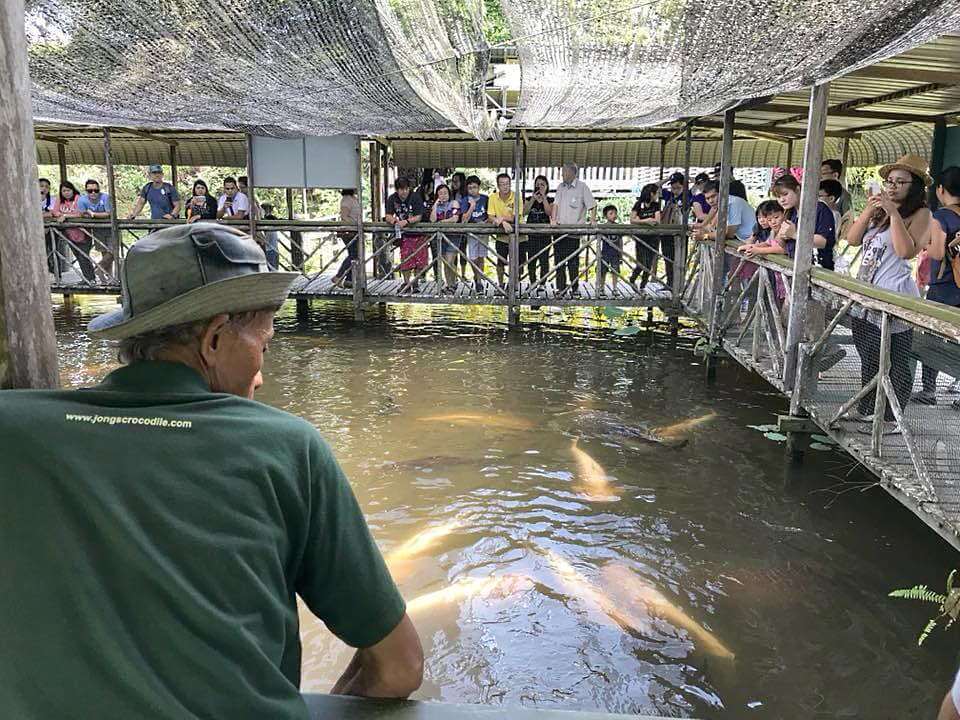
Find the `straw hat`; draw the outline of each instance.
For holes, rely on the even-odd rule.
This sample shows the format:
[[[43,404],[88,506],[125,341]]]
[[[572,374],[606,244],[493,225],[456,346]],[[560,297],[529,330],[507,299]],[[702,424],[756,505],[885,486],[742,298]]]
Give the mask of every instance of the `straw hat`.
[[[928,165],[927,161],[914,154],[906,154],[893,163],[882,166],[879,171],[880,176],[885,180],[891,171],[897,169],[906,171],[922,179],[925,185],[930,185],[932,180],[928,172]]]
[[[171,227],[152,233],[131,246],[122,267],[122,309],[96,317],[88,324],[88,333],[107,339],[123,339],[171,326],[212,317],[224,313],[234,313],[280,306],[287,297],[291,284],[299,276],[295,273],[269,271],[263,250],[247,235],[237,230],[214,223],[198,223]]]

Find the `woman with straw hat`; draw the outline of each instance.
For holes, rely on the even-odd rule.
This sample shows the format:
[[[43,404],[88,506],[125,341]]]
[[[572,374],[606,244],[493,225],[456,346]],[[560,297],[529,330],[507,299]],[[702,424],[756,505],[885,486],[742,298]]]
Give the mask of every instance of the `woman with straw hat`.
[[[847,236],[848,245],[863,245],[861,264],[858,273],[858,279],[886,290],[919,297],[919,292],[913,279],[910,262],[928,243],[931,214],[925,203],[926,188],[930,182],[925,160],[914,155],[905,155],[896,162],[882,167],[883,188],[879,194],[868,197],[866,206],[851,226]],[[878,374],[880,362],[881,320],[880,313],[855,307],[851,312],[854,342],[861,359],[861,382],[864,387]],[[891,357],[890,378],[899,406],[904,409],[909,400],[913,382],[912,366],[910,359],[913,331],[905,322],[893,319],[890,323],[891,339]],[[854,419],[871,422],[875,399],[873,391],[861,399]],[[898,432],[891,407],[886,403],[884,434]],[[870,428],[866,425],[861,431],[869,434]]]

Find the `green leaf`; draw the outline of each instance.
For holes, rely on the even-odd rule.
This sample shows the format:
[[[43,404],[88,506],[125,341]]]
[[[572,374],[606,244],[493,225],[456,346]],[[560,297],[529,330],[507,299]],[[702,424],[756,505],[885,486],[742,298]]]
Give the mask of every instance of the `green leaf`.
[[[830,445],[836,445],[835,441],[831,438],[827,436],[819,434],[811,434],[811,439],[817,442]]]
[[[778,442],[786,441],[787,437],[780,433],[776,432],[765,432],[764,435],[765,438]]]
[[[765,425],[747,425],[748,428],[763,432],[777,431],[777,425],[763,424]]]
[[[638,334],[641,330],[641,328],[635,325],[632,325],[619,328],[614,332],[614,335],[621,336],[630,336]]]
[[[810,449],[820,451],[829,451],[833,449],[831,445],[819,442],[812,442],[809,446]]]
[[[608,318],[615,318],[623,316],[626,312],[620,308],[612,306],[607,306],[603,308],[603,314]]]

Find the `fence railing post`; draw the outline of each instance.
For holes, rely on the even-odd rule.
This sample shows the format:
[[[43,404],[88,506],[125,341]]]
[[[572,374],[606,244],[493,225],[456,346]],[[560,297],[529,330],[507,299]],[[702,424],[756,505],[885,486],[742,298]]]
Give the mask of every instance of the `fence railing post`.
[[[709,339],[711,347],[715,347],[719,340],[723,301],[725,254],[724,249],[726,237],[729,191],[732,178],[732,162],[735,110],[727,110],[724,116],[719,197],[715,237],[713,245],[713,262],[710,270],[712,298],[712,311],[710,316]],[[716,372],[716,363],[712,352],[706,358],[707,379],[714,379]]]
[[[812,88],[804,155],[804,181],[802,187],[795,247],[793,280],[789,300],[789,317],[784,350],[783,388],[789,392],[792,388],[796,378],[797,362],[800,343],[803,337],[810,300],[810,273],[813,261],[814,239],[818,199],[819,175],[827,117],[829,82]]]
[[[518,325],[520,321],[520,308],[518,304],[519,276],[519,237],[520,217],[522,206],[522,183],[521,158],[522,146],[519,134],[514,137],[513,151],[514,187],[514,214],[513,231],[509,240],[508,275],[508,325],[512,327]]]
[[[361,146],[358,141],[357,150],[358,177],[357,188],[357,198],[360,209],[356,226],[355,251],[355,257],[352,266],[353,296],[355,319],[361,322],[364,318],[364,301],[366,272],[365,267],[365,250],[363,208],[363,185],[362,158]],[[369,159],[373,162],[372,153]]]

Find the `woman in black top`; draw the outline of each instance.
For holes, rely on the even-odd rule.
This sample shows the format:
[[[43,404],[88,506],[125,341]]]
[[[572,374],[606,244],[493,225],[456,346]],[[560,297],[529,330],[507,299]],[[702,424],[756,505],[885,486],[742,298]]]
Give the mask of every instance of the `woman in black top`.
[[[537,270],[538,265],[540,280],[546,278],[549,271],[549,248],[551,236],[544,234],[530,234],[526,242],[520,245],[520,256],[519,261],[521,265],[528,259],[528,279],[531,284],[536,283],[538,275]],[[531,197],[527,198],[524,205],[524,212],[527,224],[549,224],[549,218],[554,205],[549,197],[549,182],[545,176],[541,175],[534,179],[534,191]]]
[[[203,180],[199,179],[194,183],[191,200],[186,204],[186,214],[187,222],[190,223],[202,220],[215,220],[217,216],[218,204],[216,199],[209,194],[207,185]]]
[[[631,210],[630,217],[631,224],[651,224],[655,225],[661,223],[661,212],[659,196],[661,188],[653,182],[644,186],[638,199]],[[644,288],[652,272],[654,275],[658,257],[653,245],[655,237],[649,236],[636,236],[636,264],[631,274],[630,283],[635,284],[638,277],[642,278],[638,289]]]

